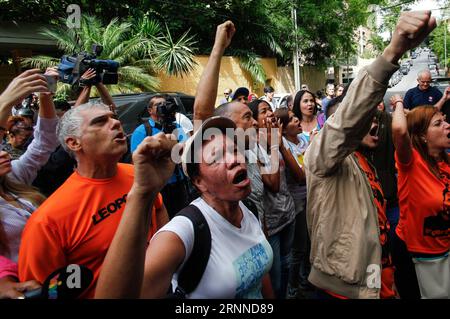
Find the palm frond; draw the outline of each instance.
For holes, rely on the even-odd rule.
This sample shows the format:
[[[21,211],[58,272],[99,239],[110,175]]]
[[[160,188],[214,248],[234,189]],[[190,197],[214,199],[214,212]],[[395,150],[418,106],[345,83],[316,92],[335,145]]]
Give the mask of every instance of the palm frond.
[[[141,59],[130,63],[131,66],[135,66],[141,68],[146,71],[148,72],[146,73],[152,74],[156,73],[156,72],[153,59]]]
[[[159,85],[159,80],[155,77],[151,75],[145,73],[141,68],[133,66],[125,66],[119,69],[119,83],[125,83],[133,85],[145,91],[154,91],[158,89]]]
[[[155,20],[147,18],[149,17],[145,17],[141,19],[140,19],[137,24],[136,31],[142,35],[143,36],[149,38],[155,38],[162,32],[160,24]]]
[[[120,44],[125,37],[126,33],[130,32],[132,24],[128,23],[124,23],[118,24],[115,22],[118,20],[112,20],[105,29],[105,30],[102,36],[102,43],[104,50],[104,55],[109,56],[116,46]]]
[[[166,34],[155,39],[155,47],[154,51],[155,57],[155,64],[159,69],[165,71],[168,75],[182,76],[192,70],[197,63],[195,62],[193,48],[196,43],[193,36],[189,35],[189,30],[187,31],[175,42],[172,37],[169,30],[166,25],[167,30]]]
[[[58,47],[62,50],[68,53],[73,53],[79,51],[80,47],[77,41],[74,30],[68,29],[70,30],[58,29],[53,29],[43,28],[40,33],[41,34],[52,39],[56,42]]]
[[[110,54],[108,58],[113,59],[117,61],[122,64],[128,61],[133,60],[138,60],[145,56],[148,48],[147,44],[148,40],[137,36],[125,41],[121,42],[118,46],[116,46]]]
[[[78,33],[81,44],[84,51],[91,52],[93,44],[98,44],[102,43],[102,35],[104,32],[104,28],[101,23],[99,19],[93,16],[83,15],[81,23],[81,27]]]
[[[260,58],[256,55],[252,53],[249,53],[245,54],[245,53],[239,56],[239,63],[240,67],[249,73],[253,81],[257,83],[265,84],[266,78],[266,76],[265,71],[260,61]]]
[[[22,59],[21,64],[26,67],[38,68],[42,70],[44,70],[49,67],[56,66],[60,61],[59,59],[47,56],[39,55],[40,56],[36,56]]]

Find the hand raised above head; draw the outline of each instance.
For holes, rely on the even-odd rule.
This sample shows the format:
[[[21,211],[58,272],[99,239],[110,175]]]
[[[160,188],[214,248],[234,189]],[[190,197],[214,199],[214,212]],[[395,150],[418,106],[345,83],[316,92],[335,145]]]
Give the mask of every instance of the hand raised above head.
[[[171,158],[171,154],[172,148],[178,143],[174,135],[159,133],[153,136],[146,137],[141,143],[132,155],[135,173],[133,186],[143,192],[158,192],[167,182],[174,171],[175,165]]]
[[[232,21],[229,20],[217,26],[215,41],[214,47],[215,46],[223,50],[229,46],[234,35],[236,31],[235,27]]]
[[[32,69],[24,72],[18,76],[14,78],[0,96],[0,106],[12,107],[20,102],[29,95],[34,92],[48,92],[48,87],[46,79],[39,69]]]
[[[406,12],[402,12],[392,36],[391,42],[385,50],[384,55],[390,62],[396,63],[407,50],[414,48],[420,44],[433,30],[436,26],[436,19],[431,16],[431,11],[408,11]]]

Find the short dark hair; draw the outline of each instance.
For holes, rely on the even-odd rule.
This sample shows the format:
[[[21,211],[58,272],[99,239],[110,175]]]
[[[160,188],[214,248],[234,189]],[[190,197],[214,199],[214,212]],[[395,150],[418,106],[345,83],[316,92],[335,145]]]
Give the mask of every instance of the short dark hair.
[[[264,93],[270,93],[274,92],[274,88],[271,86],[265,86],[264,89]]]
[[[154,94],[156,95],[152,96],[149,102],[148,108],[153,108],[154,104],[154,100],[158,98],[164,98],[166,100],[168,99],[168,95],[166,94]]]

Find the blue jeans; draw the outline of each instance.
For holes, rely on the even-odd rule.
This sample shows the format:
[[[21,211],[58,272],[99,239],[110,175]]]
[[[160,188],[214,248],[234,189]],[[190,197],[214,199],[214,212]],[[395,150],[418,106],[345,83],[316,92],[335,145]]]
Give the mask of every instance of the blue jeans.
[[[273,262],[270,274],[273,289],[277,299],[285,299],[286,297],[291,253],[291,249],[293,241],[295,221],[287,225],[279,232],[273,235],[269,236],[268,240],[273,250]]]

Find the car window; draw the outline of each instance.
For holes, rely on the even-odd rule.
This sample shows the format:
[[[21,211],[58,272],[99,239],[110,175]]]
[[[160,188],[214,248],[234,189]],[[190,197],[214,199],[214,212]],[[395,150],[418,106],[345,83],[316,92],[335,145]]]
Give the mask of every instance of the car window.
[[[180,99],[183,105],[186,112],[186,114],[193,114],[193,112],[194,98],[190,97],[180,97]]]

